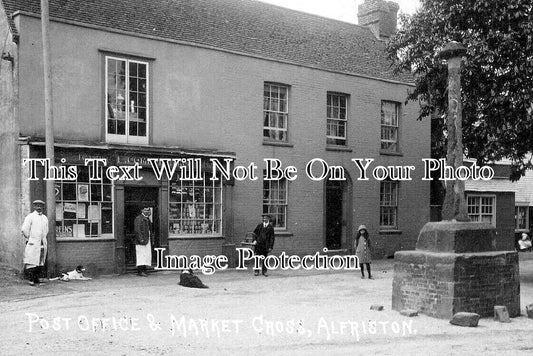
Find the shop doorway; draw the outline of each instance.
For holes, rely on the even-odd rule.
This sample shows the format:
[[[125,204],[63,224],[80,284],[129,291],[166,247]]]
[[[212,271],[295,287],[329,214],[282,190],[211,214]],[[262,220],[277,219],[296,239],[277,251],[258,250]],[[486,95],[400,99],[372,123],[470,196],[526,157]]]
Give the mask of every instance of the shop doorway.
[[[156,187],[130,187],[126,186],[124,193],[124,234],[125,260],[127,269],[129,270],[136,265],[135,240],[134,225],[134,221],[137,215],[141,213],[142,208],[147,206],[152,208],[152,214],[151,216],[154,229],[154,242],[152,246],[152,249],[160,246],[159,233],[159,211],[158,200],[159,189]],[[152,254],[153,260],[154,262],[154,254]]]

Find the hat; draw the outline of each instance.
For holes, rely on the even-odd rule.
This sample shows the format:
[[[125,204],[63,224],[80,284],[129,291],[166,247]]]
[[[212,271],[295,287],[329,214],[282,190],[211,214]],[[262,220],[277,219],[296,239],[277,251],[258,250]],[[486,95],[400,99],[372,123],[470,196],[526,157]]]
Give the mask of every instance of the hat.
[[[262,214],[262,217],[265,218],[265,217],[269,219],[271,218],[269,214]]]
[[[523,239],[527,239],[529,237],[527,233],[522,233],[522,237]]]
[[[364,230],[363,229],[368,231],[367,227],[365,225],[361,225],[358,227],[358,231]]]
[[[33,205],[38,204],[46,205],[46,203],[44,201],[40,200],[37,200],[33,201],[32,205],[33,203]]]

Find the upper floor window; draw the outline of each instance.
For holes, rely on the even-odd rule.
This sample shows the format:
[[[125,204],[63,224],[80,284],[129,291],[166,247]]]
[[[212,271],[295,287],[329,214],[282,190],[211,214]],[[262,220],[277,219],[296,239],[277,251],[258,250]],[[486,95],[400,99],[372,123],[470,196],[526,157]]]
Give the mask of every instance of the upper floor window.
[[[496,197],[492,195],[471,195],[467,195],[467,200],[468,214],[472,222],[486,222],[496,226],[496,209],[495,205],[496,201]]]
[[[289,139],[287,137],[288,125],[288,87],[283,85],[268,83],[264,83],[264,120],[263,137],[268,139],[285,142]]]
[[[398,143],[399,120],[400,110],[400,103],[389,101],[381,101],[381,149],[386,151],[397,152],[399,151]]]
[[[327,93],[327,129],[326,134],[327,140],[327,144],[336,145],[346,145],[347,104],[347,96],[342,94],[337,94]]]
[[[105,61],[106,75],[105,82],[106,108],[106,140],[110,142],[141,144],[148,144],[149,117],[149,108],[148,63],[136,60],[106,56]]]

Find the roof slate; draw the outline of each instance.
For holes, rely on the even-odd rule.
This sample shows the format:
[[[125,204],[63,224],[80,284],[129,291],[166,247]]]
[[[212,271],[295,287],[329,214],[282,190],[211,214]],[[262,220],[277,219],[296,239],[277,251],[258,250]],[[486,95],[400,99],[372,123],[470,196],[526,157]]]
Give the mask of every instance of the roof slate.
[[[175,41],[183,41],[250,55],[333,71],[360,75],[395,81],[412,82],[410,76],[394,74],[385,55],[385,43],[375,38],[368,28],[287,9],[253,0],[49,0],[50,19],[65,20],[129,32],[134,34],[147,35]],[[21,11],[40,15],[40,0],[1,0],[8,14]]]

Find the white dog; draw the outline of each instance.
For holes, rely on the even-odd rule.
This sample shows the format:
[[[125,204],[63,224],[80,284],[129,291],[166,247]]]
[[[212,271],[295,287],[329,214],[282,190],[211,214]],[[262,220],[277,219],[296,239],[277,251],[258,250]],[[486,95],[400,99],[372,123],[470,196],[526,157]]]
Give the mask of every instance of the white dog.
[[[86,277],[82,274],[85,270],[85,269],[82,265],[78,265],[75,270],[65,273],[61,273],[60,277],[53,278],[49,280],[59,280],[63,281],[78,280],[90,280],[93,278]]]

